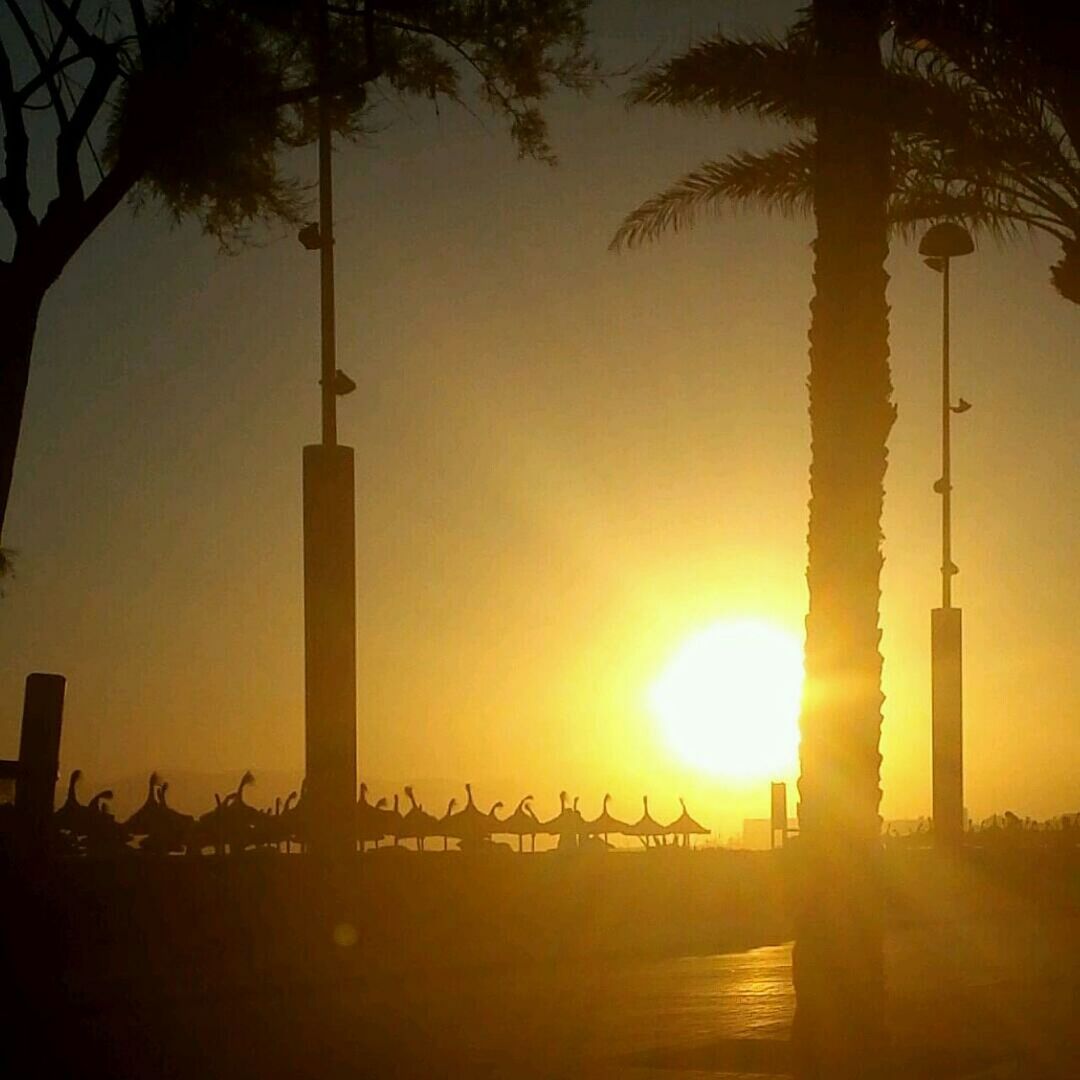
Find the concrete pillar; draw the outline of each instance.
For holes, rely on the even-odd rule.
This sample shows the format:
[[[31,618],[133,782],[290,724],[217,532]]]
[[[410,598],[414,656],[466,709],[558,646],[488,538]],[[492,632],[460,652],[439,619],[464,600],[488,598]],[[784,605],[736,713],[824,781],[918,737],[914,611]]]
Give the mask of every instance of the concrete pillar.
[[[960,608],[947,607],[932,610],[932,760],[933,818],[936,841],[941,846],[956,846],[962,841],[964,821],[962,721],[962,621]]]
[[[355,811],[357,792],[355,522],[354,499],[354,457],[352,447],[319,445],[304,446],[304,560],[306,809],[311,853],[328,858],[342,858],[355,852]]]
[[[16,810],[30,850],[47,851],[51,837],[50,823],[54,808],[55,788],[59,767],[59,756],[66,678],[56,674],[32,673],[26,677],[19,755],[19,769],[16,781]]]
[[[770,789],[771,798],[770,815],[771,819],[770,838],[770,849],[775,848],[776,834],[779,830],[782,838],[781,843],[786,846],[788,833],[788,810],[786,782],[772,782]]]

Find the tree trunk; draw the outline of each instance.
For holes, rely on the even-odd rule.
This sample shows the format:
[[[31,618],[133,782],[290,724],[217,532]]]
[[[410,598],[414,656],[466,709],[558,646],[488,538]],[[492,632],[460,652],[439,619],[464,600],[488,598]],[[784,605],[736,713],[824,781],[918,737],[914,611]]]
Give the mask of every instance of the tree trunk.
[[[43,296],[43,292],[18,284],[14,269],[8,266],[0,276],[0,291],[6,315],[0,330],[0,542],[2,540],[26,395],[31,356],[39,312]]]
[[[886,1073],[880,860],[880,734],[882,707],[879,615],[882,511],[887,438],[895,417],[888,360],[886,201],[889,187],[889,133],[879,112],[872,108],[882,77],[880,46],[881,3],[859,0],[816,0],[814,7],[819,58],[829,90],[818,106],[815,205],[817,225],[810,345],[811,490],[808,547],[809,613],[806,622],[806,687],[803,700],[794,978],[797,1000],[794,1035],[798,1076],[818,1078],[875,1077]]]

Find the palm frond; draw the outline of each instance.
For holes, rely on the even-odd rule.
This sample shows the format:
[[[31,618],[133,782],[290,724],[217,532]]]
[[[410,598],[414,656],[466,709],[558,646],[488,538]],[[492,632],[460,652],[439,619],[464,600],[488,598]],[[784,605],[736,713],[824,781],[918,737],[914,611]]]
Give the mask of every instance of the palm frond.
[[[812,120],[814,107],[812,70],[815,58],[808,41],[802,38],[746,40],[719,35],[692,47],[687,53],[670,60],[638,79],[625,97],[629,104],[665,105],[679,108],[714,109],[725,112],[748,112],[761,117],[801,124]]]
[[[1029,222],[1025,222],[1020,214],[1003,212],[998,200],[988,199],[985,192],[952,193],[931,189],[923,190],[899,189],[891,194],[888,206],[890,228],[896,234],[908,240],[914,240],[927,225],[943,221],[961,222],[973,233],[990,236],[1000,240],[1013,239],[1018,235],[1035,227]]]
[[[624,219],[609,246],[613,250],[637,247],[669,231],[676,232],[692,225],[702,211],[718,212],[725,203],[739,208],[754,207],[791,216],[811,211],[813,198],[814,143],[808,140],[795,140],[783,146],[760,154],[745,152],[735,154],[723,160],[706,162],[642,204]]]
[[[1080,298],[1080,101],[1076,101],[1073,50],[1064,43],[1075,31],[1071,14],[1050,27],[1018,3],[950,3],[946,0],[909,0],[891,7],[892,35],[887,39],[884,95],[859,107],[880,109],[893,135],[889,213],[892,231],[907,237],[936,220],[960,220],[975,233],[1006,240],[1035,230],[1061,242],[1065,256],[1053,269],[1055,288],[1070,300]],[[689,226],[704,212],[752,206],[789,215],[809,211],[813,206],[814,146],[811,131],[816,110],[832,94],[835,81],[815,64],[813,14],[807,8],[784,39],[743,40],[719,35],[656,68],[637,81],[627,96],[629,103],[739,113],[790,123],[808,134],[765,154],[742,153],[704,164],[642,204],[622,222],[611,243],[612,249],[632,248]]]
[[[1063,242],[1075,233],[1080,220],[1059,213],[1057,205],[1049,205],[1023,176],[1017,178],[1007,170],[987,168],[957,173],[953,154],[933,144],[897,137],[893,141],[892,158],[893,189],[890,197],[889,214],[894,231],[910,239],[921,225],[944,220],[961,221],[974,232],[1006,241],[1037,229]]]

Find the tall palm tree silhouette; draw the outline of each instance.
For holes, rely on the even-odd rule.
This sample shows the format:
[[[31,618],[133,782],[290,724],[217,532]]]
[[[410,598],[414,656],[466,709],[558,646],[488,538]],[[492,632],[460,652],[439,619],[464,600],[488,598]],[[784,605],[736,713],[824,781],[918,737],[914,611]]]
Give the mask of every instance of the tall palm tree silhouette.
[[[891,129],[892,178],[887,211],[892,230],[909,237],[922,222],[960,218],[973,230],[1008,239],[1024,233],[1042,233],[1061,245],[1062,258],[1051,268],[1051,283],[1064,298],[1080,305],[1080,82],[1076,75],[1074,54],[1080,43],[1074,11],[1066,6],[1040,5],[1034,18],[1031,5],[1013,0],[894,0],[888,5],[889,55],[879,101]],[[744,152],[703,163],[629,214],[615,236],[614,246],[632,246],[691,225],[702,211],[749,206],[791,215],[812,210],[816,149],[813,131],[816,103],[832,82],[829,71],[819,76],[811,22],[802,18],[783,39],[746,40],[718,34],[640,81],[630,95],[632,102],[747,112],[791,125],[796,133],[787,142],[761,153]]]
[[[888,436],[895,419],[889,363],[886,259],[890,181],[890,131],[881,108],[886,74],[879,45],[886,14],[885,0],[815,0],[795,28],[804,50],[784,69],[782,90],[761,86],[757,78],[770,42],[732,53],[727,38],[698,47],[641,79],[632,95],[638,101],[714,108],[812,124],[816,138],[789,145],[786,152],[810,163],[809,186],[793,201],[783,160],[780,182],[754,186],[749,202],[760,202],[763,186],[781,206],[812,206],[818,230],[814,248],[814,296],[811,305],[809,398],[811,449],[807,581],[810,601],[806,624],[806,685],[801,717],[800,834],[801,887],[798,891],[793,979],[798,997],[794,1033],[801,1077],[872,1077],[884,1066],[883,975],[880,881],[880,734],[882,709],[879,613],[883,492]],[[678,204],[661,198],[629,217],[613,241],[615,247],[655,236],[666,227],[679,224]],[[737,175],[776,169],[776,161],[744,154],[728,163]],[[799,97],[792,89],[807,80],[812,91]],[[689,185],[711,183],[709,170]]]

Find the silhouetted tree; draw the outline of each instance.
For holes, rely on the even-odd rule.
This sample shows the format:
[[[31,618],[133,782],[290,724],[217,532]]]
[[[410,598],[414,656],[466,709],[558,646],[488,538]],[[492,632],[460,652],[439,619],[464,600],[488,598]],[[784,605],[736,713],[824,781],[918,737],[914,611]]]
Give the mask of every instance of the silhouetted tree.
[[[1064,298],[1080,305],[1080,63],[1080,24],[1074,8],[1048,0],[894,0],[895,67],[901,92],[894,112],[900,150],[907,155],[893,212],[900,227],[930,218],[962,218],[974,227],[1007,236],[1023,232],[1041,232],[1061,243],[1062,257],[1051,269],[1051,283]]]
[[[251,227],[264,222],[297,222],[303,216],[305,191],[280,168],[280,150],[309,144],[316,136],[315,30],[319,0],[44,0],[39,7],[22,0],[0,0],[0,106],[4,155],[0,202],[9,222],[10,254],[0,262],[0,292],[5,320],[0,328],[0,536],[7,508],[37,322],[44,296],[82,244],[126,197],[161,202],[177,219],[192,216],[227,248],[242,243]],[[335,131],[348,139],[364,135],[369,86],[379,80],[391,93],[460,102],[471,86],[482,102],[506,120],[521,155],[553,161],[540,104],[554,86],[587,89],[597,69],[586,48],[586,0],[343,0],[329,5],[332,38],[324,85],[333,98]]]
[[[1051,280],[1062,297],[1080,304],[1080,64],[1080,22],[1066,5],[1018,0],[893,0],[888,6],[888,61],[881,102],[893,134],[889,217],[892,228],[907,235],[928,220],[961,219],[973,229],[1004,237],[1041,231],[1062,245],[1062,259],[1051,269]],[[745,40],[718,35],[665,66],[635,88],[634,101],[748,112],[793,126],[796,137],[764,153],[738,153],[719,161],[707,161],[627,216],[616,241],[630,245],[691,224],[701,210],[747,205],[788,214],[809,212],[812,204],[814,159],[813,124],[818,91],[813,37],[803,19],[782,39]],[[828,95],[831,75],[825,71],[821,91]]]
[[[791,144],[778,156],[742,155],[682,181],[684,191],[721,189],[738,197],[740,178],[752,173],[751,201],[812,208],[817,222],[810,338],[811,490],[808,545],[809,611],[806,622],[806,689],[802,711],[799,856],[803,869],[797,901],[794,970],[797,1004],[794,1034],[801,1077],[871,1077],[884,1067],[883,974],[880,886],[880,735],[882,702],[879,615],[883,490],[888,438],[896,413],[891,400],[886,293],[887,203],[890,187],[890,135],[883,111],[870,105],[882,99],[885,73],[879,44],[885,16],[883,0],[815,0],[794,31],[800,47],[786,50],[772,42],[747,45],[721,38],[697,47],[640,80],[631,96],[636,101],[750,112],[811,127],[816,137]],[[683,221],[695,200],[665,194],[630,217],[616,236],[615,246],[647,238]],[[793,61],[782,73],[785,93],[761,85],[755,73],[778,56]],[[787,156],[801,159],[807,182],[792,197]]]

